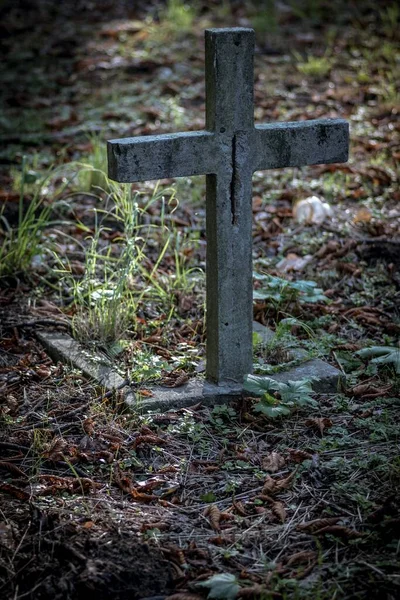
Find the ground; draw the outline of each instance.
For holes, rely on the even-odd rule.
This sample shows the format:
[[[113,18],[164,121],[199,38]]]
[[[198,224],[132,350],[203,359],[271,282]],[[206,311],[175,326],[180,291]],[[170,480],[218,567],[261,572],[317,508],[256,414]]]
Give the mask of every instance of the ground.
[[[399,94],[398,7],[396,3],[300,2],[293,3],[181,2],[61,2],[2,2],[1,44],[6,60],[1,64],[0,235],[0,451],[0,591],[3,598],[114,598],[147,599],[256,598],[376,599],[393,600],[399,596],[399,496],[400,468],[398,423],[400,415],[398,342],[400,326]],[[262,401],[246,395],[234,404],[208,408],[200,405],[156,415],[127,411],[119,393],[107,394],[66,364],[53,364],[34,336],[40,328],[72,330],[90,352],[101,351],[145,398],[153,381],[176,386],[204,370],[204,179],[198,177],[117,187],[105,177],[105,139],[204,127],[203,30],[208,26],[252,26],[256,29],[255,100],[257,122],[340,116],[351,123],[350,163],[255,173],[253,185],[255,319],[275,329],[275,342],[255,350],[255,370],[269,374],[282,368],[295,344],[341,368],[348,382],[337,394],[312,396],[316,405],[296,406],[289,416],[269,418]],[[395,349],[382,364],[356,352],[376,345]],[[271,398],[280,407],[282,395]]]

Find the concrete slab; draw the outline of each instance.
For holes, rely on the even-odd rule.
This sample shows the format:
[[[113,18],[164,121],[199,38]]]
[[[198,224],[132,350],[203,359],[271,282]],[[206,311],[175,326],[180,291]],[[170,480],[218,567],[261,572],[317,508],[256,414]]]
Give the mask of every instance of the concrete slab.
[[[94,380],[108,391],[119,389],[125,393],[125,403],[129,409],[143,412],[152,411],[164,411],[174,408],[181,408],[201,402],[206,405],[211,405],[227,403],[241,395],[243,387],[236,383],[229,385],[219,385],[208,382],[198,377],[177,388],[150,386],[151,397],[141,395],[139,391],[135,392],[128,386],[124,386],[124,380],[104,355],[93,356],[78,342],[64,333],[58,332],[38,332],[37,337],[54,361],[60,361],[80,369],[85,376]],[[319,359],[311,359],[287,370],[269,376],[274,380],[284,382],[297,380],[312,376],[319,377],[318,381],[313,382],[313,389],[319,393],[334,393],[338,391],[344,380],[344,376],[338,369]],[[266,341],[271,341],[274,335],[272,331],[258,323],[254,323],[254,330],[261,334]],[[304,357],[307,353],[300,348],[292,352],[296,358]]]
[[[61,332],[37,332],[36,337],[43,346],[48,355],[56,362],[60,361],[73,367],[81,370],[85,377],[95,380],[99,385],[104,387],[107,391],[111,391],[120,387],[124,383],[124,379],[116,372],[115,366],[112,366],[105,356],[100,354],[93,356],[78,342],[68,335]]]

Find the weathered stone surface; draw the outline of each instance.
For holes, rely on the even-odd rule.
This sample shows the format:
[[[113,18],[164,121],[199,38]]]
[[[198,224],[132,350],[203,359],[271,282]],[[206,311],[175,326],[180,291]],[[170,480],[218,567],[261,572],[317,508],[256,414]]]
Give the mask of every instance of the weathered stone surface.
[[[82,345],[67,334],[56,332],[38,332],[36,335],[50,357],[56,362],[61,362],[80,369],[85,376],[94,380],[108,391],[118,388],[123,384],[124,380],[110,364],[104,364],[104,358],[99,354],[95,360],[89,354]]]
[[[57,332],[38,332],[37,337],[54,361],[60,361],[82,370],[85,376],[92,379],[109,391],[116,389],[121,389],[125,395],[125,403],[129,409],[139,411],[163,411],[173,408],[179,408],[192,405],[201,402],[206,405],[227,403],[236,398],[242,393],[242,385],[235,383],[228,385],[218,385],[199,378],[190,380],[187,384],[177,388],[170,388],[159,386],[151,386],[152,397],[144,397],[136,393],[128,386],[124,386],[124,380],[110,364],[104,364],[100,362],[104,358],[93,359],[79,343],[66,334]],[[313,388],[317,393],[336,393],[344,381],[344,375],[337,369],[319,359],[312,359],[290,369],[270,376],[274,380],[285,382],[313,376],[318,377],[319,381],[313,382]],[[273,339],[274,333],[266,327],[254,321],[253,327],[267,342]],[[295,356],[301,357],[307,354],[303,349],[292,351]]]
[[[272,168],[347,161],[348,155],[348,124],[342,120],[303,121],[294,123],[280,123],[254,126],[253,73],[254,31],[246,28],[208,29],[205,34],[206,61],[206,131],[193,132],[113,140],[108,143],[109,177],[122,182],[206,174],[207,294],[207,380],[223,385],[242,384],[244,375],[252,370],[252,238],[251,181],[253,171]]]
[[[205,405],[209,405],[222,404],[238,398],[242,391],[242,386],[237,384],[230,386],[219,386],[199,378],[190,380],[187,384],[177,388],[170,388],[158,386],[152,387],[153,397],[143,397],[137,394],[131,392],[126,395],[125,402],[129,408],[140,412],[144,411],[164,411],[175,407],[175,409],[194,405],[200,402]]]
[[[338,392],[345,381],[345,376],[340,370],[320,359],[310,359],[305,361],[299,365],[268,376],[277,381],[285,383],[312,377],[316,377],[320,380],[312,382],[312,387],[315,392],[328,394]],[[262,338],[265,343],[269,343],[273,341],[275,333],[268,328],[257,322],[253,322],[253,331],[257,332]],[[295,348],[290,351],[294,359],[304,359],[308,355],[307,351],[301,348]]]

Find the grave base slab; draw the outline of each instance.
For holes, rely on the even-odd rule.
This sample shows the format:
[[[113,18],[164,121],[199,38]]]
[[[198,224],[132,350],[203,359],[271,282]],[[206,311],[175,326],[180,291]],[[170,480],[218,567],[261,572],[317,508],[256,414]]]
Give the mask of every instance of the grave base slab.
[[[242,386],[236,384],[232,386],[224,385],[217,385],[206,381],[200,377],[192,379],[182,386],[175,388],[159,386],[152,386],[149,391],[153,394],[150,398],[134,392],[131,387],[124,385],[124,379],[108,361],[104,355],[93,356],[78,342],[68,335],[58,332],[38,332],[36,336],[54,362],[60,361],[81,370],[85,377],[92,379],[107,391],[122,389],[127,408],[141,412],[154,411],[163,412],[170,409],[186,407],[201,402],[205,405],[223,404],[238,398],[243,391]],[[341,371],[329,364],[319,359],[312,359],[288,369],[268,376],[273,379],[284,383],[310,377],[319,378],[311,384],[315,392],[326,394],[337,393],[344,381],[344,376]],[[274,336],[272,331],[258,323],[254,323],[254,330],[261,334],[267,342]],[[304,350],[299,349],[292,352],[295,356],[301,358],[306,354]]]

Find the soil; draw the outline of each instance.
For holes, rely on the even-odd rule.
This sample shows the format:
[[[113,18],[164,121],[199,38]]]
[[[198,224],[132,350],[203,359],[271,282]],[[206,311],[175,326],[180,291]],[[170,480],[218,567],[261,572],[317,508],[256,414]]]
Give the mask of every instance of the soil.
[[[106,526],[97,537],[90,530],[91,520],[74,522],[54,511],[43,512],[32,504],[16,507],[15,512],[10,509],[10,500],[1,495],[1,510],[9,516],[8,524],[1,529],[0,579],[7,579],[10,575],[6,565],[12,565],[14,572],[14,584],[20,598],[47,600],[75,600],[81,598],[89,600],[135,600],[144,597],[168,594],[172,588],[172,569],[156,547],[138,541],[137,536],[123,531],[123,527]],[[15,552],[16,559],[12,564],[11,559]]]

